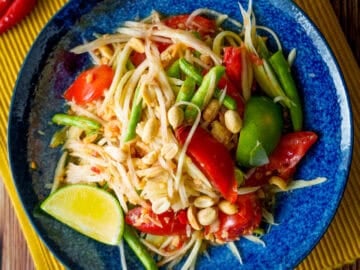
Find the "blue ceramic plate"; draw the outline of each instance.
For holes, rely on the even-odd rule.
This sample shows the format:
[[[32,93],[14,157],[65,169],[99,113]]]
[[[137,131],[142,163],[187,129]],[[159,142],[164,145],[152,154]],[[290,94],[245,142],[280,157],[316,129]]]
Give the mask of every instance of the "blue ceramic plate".
[[[43,215],[36,210],[39,203],[48,195],[56,163],[60,153],[56,150],[48,148],[50,139],[56,128],[48,123],[52,115],[64,109],[61,95],[78,73],[90,65],[90,58],[86,55],[72,55],[69,50],[83,41],[93,39],[92,33],[110,33],[125,20],[145,17],[154,9],[168,15],[189,12],[200,7],[207,7],[220,11],[240,20],[240,14],[237,1],[200,0],[168,1],[148,0],[107,0],[103,1],[87,0],[75,0],[69,2],[47,25],[34,44],[24,64],[16,85],[11,108],[8,134],[10,163],[15,183],[26,212],[41,238],[62,263],[72,269],[119,269],[119,248],[100,244],[77,233],[56,221]],[[353,134],[350,104],[343,79],[336,62],[325,41],[314,26],[292,1],[284,0],[258,0],[253,4],[258,24],[269,26],[279,35],[286,53],[293,48],[297,48],[297,56],[293,68],[297,83],[303,97],[305,118],[305,129],[317,132],[319,140],[302,162],[295,179],[312,179],[320,176],[328,179],[325,183],[313,187],[280,194],[276,210],[276,221],[279,225],[273,226],[270,232],[263,237],[266,247],[244,240],[237,241],[244,263],[241,267],[227,247],[214,247],[209,250],[210,259],[203,255],[198,259],[197,269],[219,269],[225,265],[227,269],[291,269],[301,262],[324,234],[338,208],[347,180],[351,159]],[[141,265],[130,250],[126,248],[126,253],[129,269],[140,269]],[[34,161],[38,167],[37,171],[29,169],[30,161]],[[239,1],[247,6],[244,0]]]

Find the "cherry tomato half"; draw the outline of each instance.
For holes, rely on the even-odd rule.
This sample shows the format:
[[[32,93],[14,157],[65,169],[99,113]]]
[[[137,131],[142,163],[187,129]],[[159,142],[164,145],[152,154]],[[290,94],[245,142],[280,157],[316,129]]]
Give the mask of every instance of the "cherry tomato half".
[[[81,73],[64,93],[64,97],[69,101],[73,101],[77,104],[83,104],[98,99],[103,96],[105,90],[109,88],[112,82],[114,75],[114,71],[110,66],[104,65],[100,65],[87,70]]]
[[[140,231],[145,233],[149,233],[155,235],[185,235],[187,231],[187,224],[188,226],[187,218],[185,210],[181,210],[177,212],[174,212],[170,210],[165,212],[161,214],[156,214],[150,209],[145,208],[141,207],[137,207],[130,210],[126,215],[125,219],[126,223],[134,227]]]
[[[190,15],[186,14],[184,15],[179,15],[170,17],[164,20],[164,24],[172,28],[176,29],[189,30],[196,31],[203,35],[214,33],[216,28],[216,24],[214,20],[208,19],[202,16],[196,16],[187,24]]]
[[[238,208],[238,212],[233,215],[228,215],[220,211],[219,212],[219,229],[214,233],[215,239],[225,242],[233,241],[237,239],[242,235],[251,234],[253,230],[259,226],[262,217],[262,213],[261,204],[255,193],[249,193],[251,194],[239,195],[237,199],[236,204]],[[210,228],[206,228],[205,232]]]
[[[283,135],[279,143],[275,149],[272,153],[269,158],[269,163],[262,166],[256,168],[248,178],[246,179],[245,184],[247,186],[260,186],[268,183],[268,180],[273,176],[279,176],[284,180],[288,182],[295,172],[297,165],[309,149],[317,140],[318,136],[314,132],[308,131],[301,131],[297,132],[294,132]]]

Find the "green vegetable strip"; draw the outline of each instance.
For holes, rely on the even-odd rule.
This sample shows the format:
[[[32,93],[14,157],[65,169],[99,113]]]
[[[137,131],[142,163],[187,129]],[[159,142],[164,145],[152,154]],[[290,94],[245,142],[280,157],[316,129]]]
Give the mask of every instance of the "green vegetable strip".
[[[50,143],[50,147],[53,148],[55,148],[65,143],[67,136],[68,126],[66,126],[61,129],[55,132],[51,139]]]
[[[136,127],[141,117],[143,99],[140,95],[140,87],[137,87],[137,88],[134,95],[133,103],[128,124],[128,125],[124,139],[124,142],[127,142],[135,138],[136,134]]]
[[[52,119],[52,122],[58,125],[71,126],[75,126],[85,130],[97,130],[101,128],[101,124],[98,122],[92,119],[82,116],[77,116],[60,113],[59,114],[55,114]]]
[[[259,54],[261,58],[266,59],[270,58],[271,55],[265,43],[265,42],[262,37],[258,36],[257,37],[257,51]]]
[[[180,58],[182,59],[179,59],[179,65],[181,70],[188,76],[193,78],[196,82],[196,83],[200,85],[202,83],[203,77],[194,66],[185,59],[184,58]]]
[[[277,76],[282,86],[284,91],[287,96],[291,101],[289,109],[293,127],[295,131],[299,131],[302,129],[303,119],[302,107],[300,98],[295,83],[291,74],[290,67],[282,52],[283,51],[278,51],[269,58],[269,61]]]
[[[228,109],[233,110],[237,110],[237,104],[236,100],[231,97],[227,95],[225,95],[223,101],[223,105]],[[215,88],[214,97],[218,99],[220,98],[222,94],[222,90],[216,89]]]
[[[196,84],[193,78],[191,77],[187,77],[181,87],[176,99],[176,102],[186,101],[190,101],[193,96],[195,92],[195,88]]]
[[[183,58],[179,60],[181,70],[189,77],[193,78],[197,84],[201,85],[203,78],[199,72],[197,71],[195,67],[184,59]],[[228,95],[225,95],[223,102],[223,104],[227,109],[236,110],[237,108],[237,104],[236,100],[235,100]],[[219,99],[221,95],[221,90],[217,89],[216,88],[214,94],[215,98]]]
[[[179,60],[177,60],[168,68],[167,72],[167,76],[180,79],[180,67]]]
[[[147,270],[153,270],[158,269],[158,268],[155,261],[151,256],[147,250],[147,248],[142,244],[133,228],[126,224],[125,225],[124,230],[124,234],[123,236],[125,240],[130,247],[142,263]]]
[[[203,81],[194,95],[191,100],[191,103],[195,104],[197,106],[202,110],[206,105],[214,94],[216,86],[218,82],[223,75],[225,71],[225,67],[221,66],[214,66],[204,77]],[[188,106],[185,111],[185,117],[187,120],[191,120],[195,118],[197,114],[197,112],[195,108],[191,106]],[[215,79],[215,83],[212,89],[211,86],[211,82],[214,78]]]

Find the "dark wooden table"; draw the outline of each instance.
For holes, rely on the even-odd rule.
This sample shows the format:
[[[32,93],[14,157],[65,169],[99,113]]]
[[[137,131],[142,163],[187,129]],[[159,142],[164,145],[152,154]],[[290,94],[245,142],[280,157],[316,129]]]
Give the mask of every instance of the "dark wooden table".
[[[9,199],[4,189],[2,182],[0,180],[0,252],[0,265],[2,270],[33,270],[34,266],[21,231],[14,213]],[[359,10],[360,0],[330,0],[342,28],[347,38],[349,44],[359,65],[360,65],[360,8]],[[360,260],[351,265],[343,267],[342,270],[360,270]],[[20,261],[15,259],[21,254],[21,258],[25,258]],[[14,243],[16,243],[16,250],[14,250]],[[325,0],[311,0],[314,1],[327,1]]]

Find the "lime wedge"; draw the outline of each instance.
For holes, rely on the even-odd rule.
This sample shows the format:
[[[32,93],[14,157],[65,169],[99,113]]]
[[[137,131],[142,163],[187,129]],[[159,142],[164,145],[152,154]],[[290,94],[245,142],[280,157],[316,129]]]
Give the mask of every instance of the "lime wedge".
[[[104,190],[93,186],[77,184],[75,185],[69,185],[58,190],[49,196],[41,205],[41,209],[56,219],[77,231],[87,236],[106,244],[113,245],[118,245],[123,235],[124,225],[124,219],[122,210],[120,204],[114,196]]]

